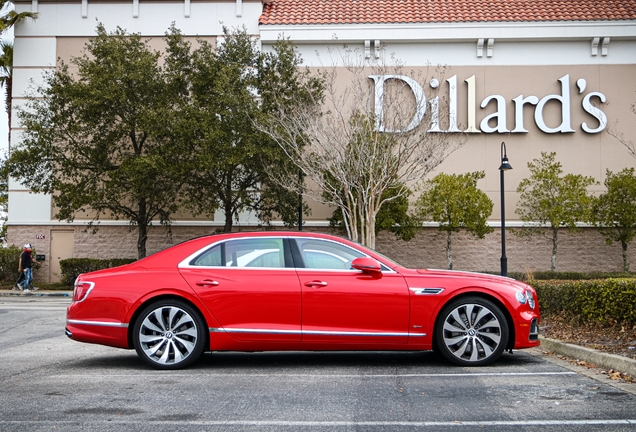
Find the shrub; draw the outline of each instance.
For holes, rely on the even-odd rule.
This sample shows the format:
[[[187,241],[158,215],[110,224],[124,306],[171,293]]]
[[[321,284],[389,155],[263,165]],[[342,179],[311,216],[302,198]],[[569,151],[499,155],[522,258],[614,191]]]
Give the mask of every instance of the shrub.
[[[61,260],[60,263],[62,278],[62,283],[70,286],[74,285],[75,280],[80,274],[93,271],[129,264],[135,261],[135,259],[102,259],[80,258],[72,258]]]
[[[604,280],[572,281],[567,282],[534,280],[529,282],[537,291],[542,314],[548,315],[557,314],[566,316],[581,323],[596,322],[602,324],[624,323],[634,325],[636,324],[636,279],[606,279]]]
[[[14,245],[12,245],[5,248],[0,247],[0,280],[3,282],[15,282],[18,276],[18,268],[20,255],[24,249]]]
[[[508,272],[508,276],[516,280],[525,281],[531,280],[535,281],[540,280],[564,280],[568,281],[581,280],[608,279],[609,278],[626,278],[624,279],[636,278],[636,272],[592,272],[588,273],[580,272],[569,272],[547,271],[538,271],[534,272]],[[490,271],[482,273],[493,274],[500,274],[499,272]]]

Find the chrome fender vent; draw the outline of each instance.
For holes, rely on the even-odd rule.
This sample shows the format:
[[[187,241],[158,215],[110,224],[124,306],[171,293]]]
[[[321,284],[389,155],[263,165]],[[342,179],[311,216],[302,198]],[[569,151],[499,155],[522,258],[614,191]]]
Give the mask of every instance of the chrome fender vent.
[[[443,292],[445,288],[432,288],[410,287],[412,288],[408,288],[416,295],[437,295]]]

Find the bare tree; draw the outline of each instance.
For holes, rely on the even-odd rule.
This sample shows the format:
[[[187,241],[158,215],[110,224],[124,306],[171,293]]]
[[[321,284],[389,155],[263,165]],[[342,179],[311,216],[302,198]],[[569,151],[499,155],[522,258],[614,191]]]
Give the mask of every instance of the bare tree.
[[[627,139],[622,132],[617,129],[617,123],[615,123],[614,126],[607,129],[607,132],[625,146],[633,157],[636,157],[636,143],[633,141]],[[633,113],[636,114],[636,104],[632,104],[630,108]]]
[[[325,90],[320,99],[294,110],[285,110],[282,104],[276,115],[259,124],[260,128],[278,143],[307,181],[302,194],[319,202],[338,207],[342,212],[347,233],[350,238],[372,248],[375,244],[376,214],[386,202],[400,198],[409,189],[398,186],[417,184],[452,152],[465,143],[465,135],[435,132],[441,123],[456,124],[456,119],[439,118],[444,104],[433,87],[430,101],[431,115],[426,115],[428,105],[423,88],[432,70],[438,82],[442,81],[447,68],[429,66],[424,73],[406,71],[404,66],[392,58],[385,60],[366,59],[359,51],[345,48],[332,53],[332,65],[321,72],[325,81]],[[279,184],[297,188],[299,173],[290,171],[278,179]],[[390,189],[398,193],[385,194]],[[333,61],[337,54],[340,61]]]

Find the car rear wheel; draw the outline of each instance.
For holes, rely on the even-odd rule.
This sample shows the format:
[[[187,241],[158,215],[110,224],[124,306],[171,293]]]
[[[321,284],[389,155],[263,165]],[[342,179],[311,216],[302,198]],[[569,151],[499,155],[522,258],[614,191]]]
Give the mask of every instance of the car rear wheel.
[[[456,364],[464,366],[480,366],[489,364],[497,360],[503,352],[508,342],[509,330],[507,322],[499,307],[489,300],[479,297],[465,297],[450,302],[440,313],[435,334],[438,351],[447,359]]]
[[[179,369],[188,366],[197,360],[204,351],[206,339],[205,324],[198,311],[187,303],[176,299],[167,299],[150,304],[140,314],[133,327],[133,343],[137,353],[144,362],[157,369]]]

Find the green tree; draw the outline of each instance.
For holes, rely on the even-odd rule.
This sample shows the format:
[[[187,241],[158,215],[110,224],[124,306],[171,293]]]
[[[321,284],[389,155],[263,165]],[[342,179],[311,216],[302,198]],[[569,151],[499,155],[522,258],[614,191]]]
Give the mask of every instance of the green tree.
[[[423,219],[429,219],[439,223],[439,229],[447,234],[446,250],[448,269],[453,269],[452,252],[452,233],[463,230],[479,238],[484,238],[485,234],[489,233],[494,230],[486,224],[487,218],[492,214],[493,203],[484,192],[477,188],[477,182],[486,176],[483,171],[463,174],[447,174],[441,173],[425,183],[425,189],[416,202],[416,210]]]
[[[129,34],[119,28],[109,34],[99,23],[96,36],[88,42],[82,56],[70,60],[78,70],[73,74],[65,63],[45,76],[44,84],[35,90],[38,96],[29,96],[27,108],[19,112],[24,131],[22,143],[12,151],[7,164],[9,173],[33,191],[53,194],[53,201],[57,208],[56,219],[72,221],[79,213],[97,223],[102,215],[115,219],[126,219],[136,227],[138,258],[144,257],[149,226],[156,222],[169,226],[171,216],[178,208],[183,175],[177,168],[184,152],[174,138],[171,128],[178,113],[173,108],[178,105],[180,94],[175,89],[178,81],[160,59],[160,53],[151,50],[138,34]],[[171,57],[181,54],[168,47],[166,64],[171,64]]]
[[[541,158],[528,163],[530,171],[530,177],[523,179],[517,188],[520,198],[517,204],[516,212],[525,223],[549,224],[552,243],[551,268],[553,272],[556,268],[556,263],[558,239],[558,233],[561,228],[566,228],[571,231],[577,230],[577,222],[591,222],[593,198],[587,191],[588,187],[597,183],[593,177],[571,174],[563,175],[561,163],[556,161],[556,153],[541,152]],[[520,232],[521,235],[537,233],[537,229],[531,227]]]
[[[218,207],[224,211],[224,232],[230,232],[241,211],[254,211],[261,221],[268,221],[278,213],[289,226],[295,221],[299,195],[270,181],[270,176],[275,175],[279,166],[289,164],[289,160],[277,144],[255,127],[253,121],[275,108],[269,100],[274,87],[284,88],[289,94],[288,105],[303,103],[302,88],[297,82],[303,74],[298,67],[301,61],[289,41],[279,41],[271,54],[263,54],[257,49],[254,39],[243,29],[229,30],[225,27],[223,43],[215,48],[205,42],[193,52],[191,80],[192,84],[191,104],[187,118],[191,132],[189,142],[192,149],[191,172],[187,189],[188,201],[193,211],[211,216]]]
[[[607,170],[605,182],[606,191],[599,196],[594,206],[594,216],[596,224],[600,227],[601,234],[605,236],[607,243],[611,245],[614,241],[621,243],[623,262],[623,270],[628,273],[630,265],[627,254],[627,247],[636,235],[636,178],[634,168],[627,168],[615,174]]]

